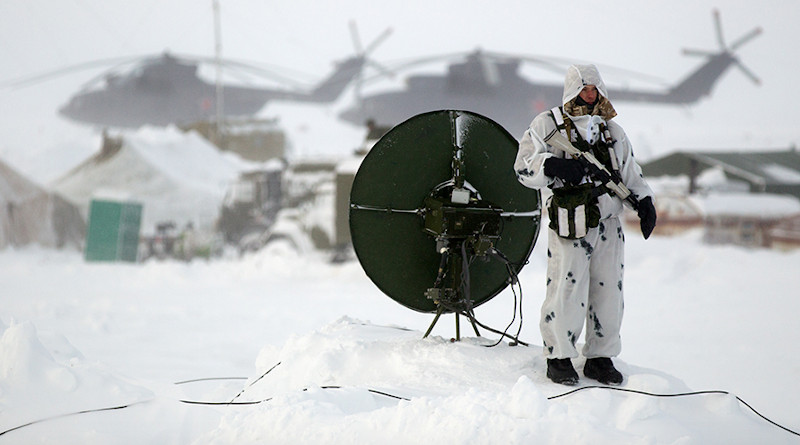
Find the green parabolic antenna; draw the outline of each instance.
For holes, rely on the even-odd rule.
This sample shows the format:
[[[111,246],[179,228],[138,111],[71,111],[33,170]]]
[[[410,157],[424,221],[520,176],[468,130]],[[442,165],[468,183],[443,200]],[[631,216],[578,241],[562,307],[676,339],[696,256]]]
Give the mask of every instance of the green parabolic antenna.
[[[354,179],[351,191],[349,221],[354,250],[365,272],[382,292],[404,306],[422,312],[443,311],[425,293],[436,281],[442,259],[435,236],[425,231],[425,215],[431,213],[427,200],[445,185],[463,180],[474,201],[477,197],[499,215],[499,239],[494,239],[494,247],[507,258],[517,273],[526,262],[536,242],[540,224],[540,192],[522,186],[515,177],[513,167],[519,143],[502,127],[486,117],[466,111],[442,110],[418,115],[394,127],[377,142],[363,161]],[[470,298],[474,307],[486,302],[502,291],[510,282],[507,264],[490,256],[469,262],[468,270]],[[446,203],[458,209],[459,204]]]

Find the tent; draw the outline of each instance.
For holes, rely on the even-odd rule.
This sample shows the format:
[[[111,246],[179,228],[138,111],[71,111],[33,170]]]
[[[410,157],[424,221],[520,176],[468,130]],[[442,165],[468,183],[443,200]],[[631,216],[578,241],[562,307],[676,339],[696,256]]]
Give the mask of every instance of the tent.
[[[119,138],[105,135],[101,150],[54,182],[54,189],[80,208],[83,215],[87,215],[91,200],[98,197],[113,198],[119,201],[134,201],[143,204],[141,226],[143,231],[152,233],[159,224],[170,222],[180,229],[190,223],[196,228],[210,230],[218,217],[226,189],[238,176],[239,172],[253,165],[230,153],[222,153],[197,133],[183,133],[174,128],[160,129],[146,128]]]
[[[0,161],[0,248],[33,244],[54,248],[72,247],[80,249],[85,236],[85,222],[77,208],[59,195],[45,190],[13,169],[8,165]]]
[[[740,181],[747,185],[751,192],[760,193],[788,194],[800,198],[800,153],[795,147],[786,150],[698,152],[692,151],[679,151],[643,164],[642,171],[648,177],[688,175],[690,179],[690,194],[695,192],[697,176],[711,168],[721,169],[730,180]]]

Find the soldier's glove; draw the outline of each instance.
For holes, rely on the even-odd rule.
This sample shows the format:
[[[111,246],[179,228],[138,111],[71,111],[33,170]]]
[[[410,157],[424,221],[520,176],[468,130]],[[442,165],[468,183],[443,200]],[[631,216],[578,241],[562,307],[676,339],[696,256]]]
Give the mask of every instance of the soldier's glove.
[[[570,184],[579,184],[585,174],[584,169],[580,162],[573,159],[569,159],[553,157],[549,157],[544,162],[544,174],[549,177],[558,178]]]
[[[648,196],[639,201],[638,206],[638,215],[640,219],[640,225],[642,233],[645,239],[648,239],[656,225],[657,216],[655,207],[654,206],[651,197]]]

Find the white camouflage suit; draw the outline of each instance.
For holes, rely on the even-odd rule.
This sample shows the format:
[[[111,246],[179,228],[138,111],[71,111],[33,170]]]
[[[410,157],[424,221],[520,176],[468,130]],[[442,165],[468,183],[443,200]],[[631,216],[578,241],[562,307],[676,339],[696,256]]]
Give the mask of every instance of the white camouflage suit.
[[[553,229],[548,229],[548,262],[546,296],[541,311],[540,329],[544,344],[544,353],[547,359],[576,358],[578,354],[575,344],[586,323],[585,344],[582,351],[585,358],[614,357],[621,352],[620,329],[623,313],[623,301],[624,237],[619,217],[623,210],[623,200],[604,194],[599,196],[600,222],[598,227],[588,229],[586,236],[579,239],[563,239]],[[557,129],[551,111],[538,114],[522,137],[514,168],[521,183],[527,187],[541,189],[562,187],[562,180],[544,175],[543,162],[551,156],[568,157],[564,152],[545,143],[543,138]],[[641,175],[641,169],[634,159],[631,145],[622,128],[613,121],[606,120],[612,139],[620,174],[624,183],[639,200],[654,194]],[[576,65],[569,68],[566,77],[562,103],[566,104],[576,98],[585,85],[595,85],[600,95],[608,99],[606,88],[596,68],[592,65]],[[575,128],[585,140],[590,115],[570,116]],[[583,182],[590,181],[585,176]]]

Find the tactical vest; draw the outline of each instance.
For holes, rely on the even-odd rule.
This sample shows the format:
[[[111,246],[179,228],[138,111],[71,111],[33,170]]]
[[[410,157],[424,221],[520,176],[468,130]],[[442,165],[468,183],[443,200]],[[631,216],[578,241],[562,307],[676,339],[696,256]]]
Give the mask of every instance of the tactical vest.
[[[550,219],[549,227],[555,231],[561,237],[569,239],[579,239],[584,237],[590,228],[597,227],[601,216],[598,203],[598,196],[612,192],[602,185],[595,185],[592,181],[577,185],[567,185],[553,189],[553,195],[548,204],[548,212]],[[595,144],[590,144],[581,136],[568,116],[563,113],[562,107],[556,107],[550,110],[557,128],[575,147],[584,152],[589,151],[610,171],[618,171],[617,159],[613,149],[613,141],[605,125],[600,127],[601,135]],[[565,158],[570,156],[564,152]]]
[[[562,107],[555,107],[550,110],[553,119],[562,135],[571,141],[574,146],[584,152],[591,151],[594,156],[610,171],[619,172],[619,168],[613,146],[614,142],[606,125],[601,123],[601,137],[594,145],[590,145],[580,134],[577,130],[568,115],[565,114]],[[570,156],[565,153],[565,157]]]

